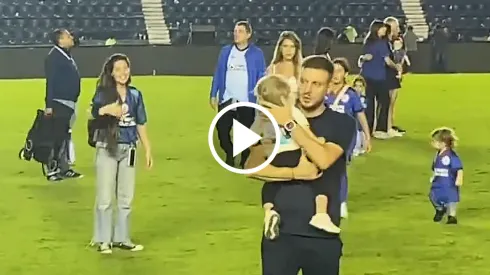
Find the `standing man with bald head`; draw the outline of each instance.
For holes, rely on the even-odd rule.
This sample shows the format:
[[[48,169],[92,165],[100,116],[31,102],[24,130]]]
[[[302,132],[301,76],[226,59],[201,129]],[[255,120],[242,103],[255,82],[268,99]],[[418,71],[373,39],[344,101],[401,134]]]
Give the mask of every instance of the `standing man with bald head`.
[[[387,68],[387,73],[386,82],[388,88],[390,92],[390,107],[388,121],[388,133],[392,136],[402,136],[405,132],[405,130],[393,124],[394,120],[394,110],[397,98],[398,89],[402,88],[401,87],[401,79],[397,77],[398,71],[391,68]],[[389,26],[390,30],[388,34],[388,40],[390,45],[391,53],[390,58],[394,61],[393,50],[393,41],[400,37],[400,27],[398,19],[391,16],[384,19],[384,23]],[[403,69],[400,66],[399,70]]]

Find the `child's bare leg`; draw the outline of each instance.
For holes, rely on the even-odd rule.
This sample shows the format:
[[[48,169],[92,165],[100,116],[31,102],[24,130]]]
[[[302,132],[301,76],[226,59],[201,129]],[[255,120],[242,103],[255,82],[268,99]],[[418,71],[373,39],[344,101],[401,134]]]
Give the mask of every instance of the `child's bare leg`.
[[[332,222],[330,217],[327,212],[328,200],[327,196],[323,195],[319,195],[315,197],[316,209],[316,213],[310,221],[310,225],[322,230],[332,233],[340,233],[341,229]]]
[[[327,214],[328,201],[328,197],[324,195],[319,195],[315,197],[316,210],[316,214]]]

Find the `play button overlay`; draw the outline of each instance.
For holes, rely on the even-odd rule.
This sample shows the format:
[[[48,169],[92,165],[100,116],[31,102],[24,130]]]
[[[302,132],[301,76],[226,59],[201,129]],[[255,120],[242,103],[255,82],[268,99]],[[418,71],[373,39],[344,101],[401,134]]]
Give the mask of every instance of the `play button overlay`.
[[[242,174],[252,174],[261,170],[271,163],[279,150],[281,133],[279,126],[269,111],[265,108],[257,104],[246,102],[239,102],[227,106],[218,113],[214,118],[210,126],[208,134],[208,143],[211,153],[216,161],[225,169],[233,173]],[[214,135],[217,123],[227,112],[236,112],[237,108],[251,108],[255,109],[255,112],[259,112],[265,115],[272,124],[275,134],[275,143],[272,152],[264,162],[256,167],[248,169],[240,169],[229,165],[220,157],[214,144]],[[231,131],[233,146],[233,157],[237,157],[242,152],[254,145],[262,139],[260,134],[253,131],[241,123],[237,119],[233,119],[233,122]]]
[[[262,137],[251,130],[233,118],[233,124],[232,128],[233,134],[233,157],[235,157],[262,139]]]

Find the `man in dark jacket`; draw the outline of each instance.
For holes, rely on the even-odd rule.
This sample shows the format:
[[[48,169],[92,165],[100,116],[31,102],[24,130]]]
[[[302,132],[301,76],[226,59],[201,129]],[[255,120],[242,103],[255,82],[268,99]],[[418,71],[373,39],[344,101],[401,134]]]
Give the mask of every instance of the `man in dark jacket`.
[[[70,137],[70,122],[75,113],[76,103],[80,94],[80,77],[77,66],[70,53],[70,49],[74,46],[74,39],[71,33],[65,29],[58,29],[53,34],[53,42],[54,46],[50,51],[45,61],[45,69],[46,83],[45,114],[53,117],[56,131],[52,134],[56,142],[55,149],[55,160],[57,160],[57,167],[48,167],[47,178],[50,181],[59,181],[68,178],[82,178],[81,174],[74,171],[70,168],[68,157]]]

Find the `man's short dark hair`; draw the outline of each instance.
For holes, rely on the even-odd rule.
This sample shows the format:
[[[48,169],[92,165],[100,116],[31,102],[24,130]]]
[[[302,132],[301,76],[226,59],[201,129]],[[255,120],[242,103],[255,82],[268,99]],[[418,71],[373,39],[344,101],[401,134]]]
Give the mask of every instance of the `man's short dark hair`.
[[[340,58],[335,58],[332,62],[334,63],[332,64],[337,64],[341,66],[347,74],[348,73],[350,72],[350,65],[347,59],[343,57],[338,57]]]
[[[303,60],[302,67],[305,68],[318,69],[326,71],[330,74],[333,74],[333,70],[334,70],[332,61],[329,60],[326,56],[322,55],[312,55],[307,57]]]
[[[54,45],[58,45],[59,43],[59,41],[62,35],[67,32],[67,29],[61,28],[53,31],[52,35],[51,40]]]
[[[252,33],[252,29],[251,25],[248,21],[244,20],[240,21],[239,21],[234,25],[239,26],[243,26],[247,32],[248,33]]]
[[[409,25],[408,28],[409,31],[413,31],[413,26],[411,25]]]

